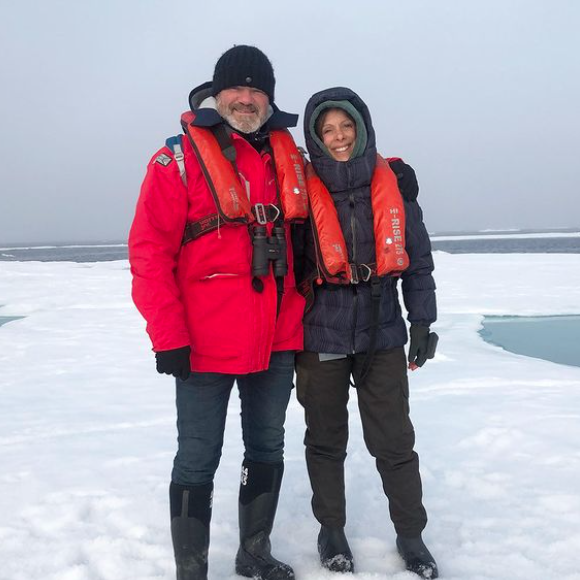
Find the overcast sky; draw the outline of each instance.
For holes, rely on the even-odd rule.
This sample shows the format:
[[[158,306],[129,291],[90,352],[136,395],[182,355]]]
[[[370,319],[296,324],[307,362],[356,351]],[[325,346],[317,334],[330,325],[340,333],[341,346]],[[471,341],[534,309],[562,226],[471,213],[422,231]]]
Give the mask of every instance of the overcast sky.
[[[277,80],[276,101],[280,108],[301,114],[300,125],[293,133],[303,144],[301,125],[304,106],[313,92],[336,85],[350,86],[369,104],[381,154],[402,157],[416,169],[421,186],[420,199],[429,231],[580,226],[580,2],[573,0],[390,0],[265,2],[141,0],[0,0],[1,95],[0,99],[0,243],[108,241],[126,239],[147,161],[168,136],[180,133],[180,113],[186,109],[189,90],[211,77],[216,59],[233,44],[255,44],[272,59]]]

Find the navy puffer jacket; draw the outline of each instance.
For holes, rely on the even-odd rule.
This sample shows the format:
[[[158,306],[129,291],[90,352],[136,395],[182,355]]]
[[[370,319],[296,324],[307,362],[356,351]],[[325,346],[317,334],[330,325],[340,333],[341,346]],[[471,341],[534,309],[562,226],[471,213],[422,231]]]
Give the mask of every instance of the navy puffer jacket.
[[[306,107],[304,122],[306,144],[314,170],[328,189],[336,207],[351,262],[370,264],[376,261],[370,186],[376,162],[376,147],[375,136],[369,112],[363,101],[350,89],[338,87],[319,92],[310,99]],[[369,331],[371,320],[371,291],[369,282],[346,286],[326,284],[314,287],[314,304],[304,317],[304,347],[306,351],[345,354],[368,351],[369,345]],[[422,219],[422,212],[416,200],[405,198],[406,250],[410,259],[410,266],[402,275],[402,291],[410,323],[428,326],[436,320],[435,284],[432,276],[433,264],[429,237]],[[310,133],[311,116],[318,105],[328,100],[337,101],[349,101],[362,115],[368,134],[367,144],[362,156],[343,162],[335,161],[323,152]],[[387,276],[382,279],[381,296],[376,344],[376,349],[386,349],[404,345],[407,340],[406,324],[402,318],[397,286],[398,278]],[[298,281],[310,276],[317,268],[311,226],[308,222],[295,235],[295,262]],[[403,166],[404,172],[415,174],[409,166]],[[409,175],[399,175],[400,181],[408,179]]]

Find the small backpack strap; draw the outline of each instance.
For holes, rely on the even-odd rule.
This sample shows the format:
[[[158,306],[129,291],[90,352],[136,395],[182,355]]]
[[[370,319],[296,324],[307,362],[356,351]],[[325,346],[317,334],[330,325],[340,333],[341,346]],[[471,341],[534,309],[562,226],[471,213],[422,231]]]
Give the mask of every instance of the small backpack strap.
[[[182,135],[171,137],[166,140],[166,146],[173,151],[174,158],[177,163],[179,171],[183,183],[187,188],[187,177],[185,167],[184,156],[182,146]]]

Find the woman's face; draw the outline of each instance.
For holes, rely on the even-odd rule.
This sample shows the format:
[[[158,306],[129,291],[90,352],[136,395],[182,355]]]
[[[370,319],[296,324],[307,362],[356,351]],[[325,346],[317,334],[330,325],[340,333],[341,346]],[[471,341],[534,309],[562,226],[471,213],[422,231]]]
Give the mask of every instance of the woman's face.
[[[356,125],[352,118],[342,109],[329,109],[324,115],[320,130],[320,137],[333,159],[337,161],[347,161],[351,156],[356,140]]]

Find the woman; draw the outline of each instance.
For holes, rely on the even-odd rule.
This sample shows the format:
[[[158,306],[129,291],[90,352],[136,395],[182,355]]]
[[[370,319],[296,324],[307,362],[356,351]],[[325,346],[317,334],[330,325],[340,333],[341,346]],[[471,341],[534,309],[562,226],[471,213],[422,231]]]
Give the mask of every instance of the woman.
[[[308,309],[304,320],[305,350],[297,356],[297,390],[300,403],[304,406],[307,426],[305,440],[307,464],[313,492],[312,509],[321,526],[318,548],[322,565],[333,571],[354,572],[353,556],[343,530],[346,523],[344,469],[348,436],[348,401],[351,374],[357,391],[365,442],[378,467],[397,536],[397,547],[408,569],[425,578],[437,578],[437,566],[420,535],[426,524],[417,454],[413,450],[415,435],[409,415],[407,369],[404,348],[408,336],[398,300],[397,283],[400,277],[411,330],[409,368],[415,369],[432,357],[437,337],[428,328],[436,319],[435,288],[430,243],[416,199],[418,188],[413,170],[399,159],[384,160],[377,156],[374,131],[367,107],[352,90],[335,87],[315,94],[308,102],[305,114],[305,140],[312,164],[306,167],[311,218],[296,234],[296,265],[302,293],[307,297]]]

